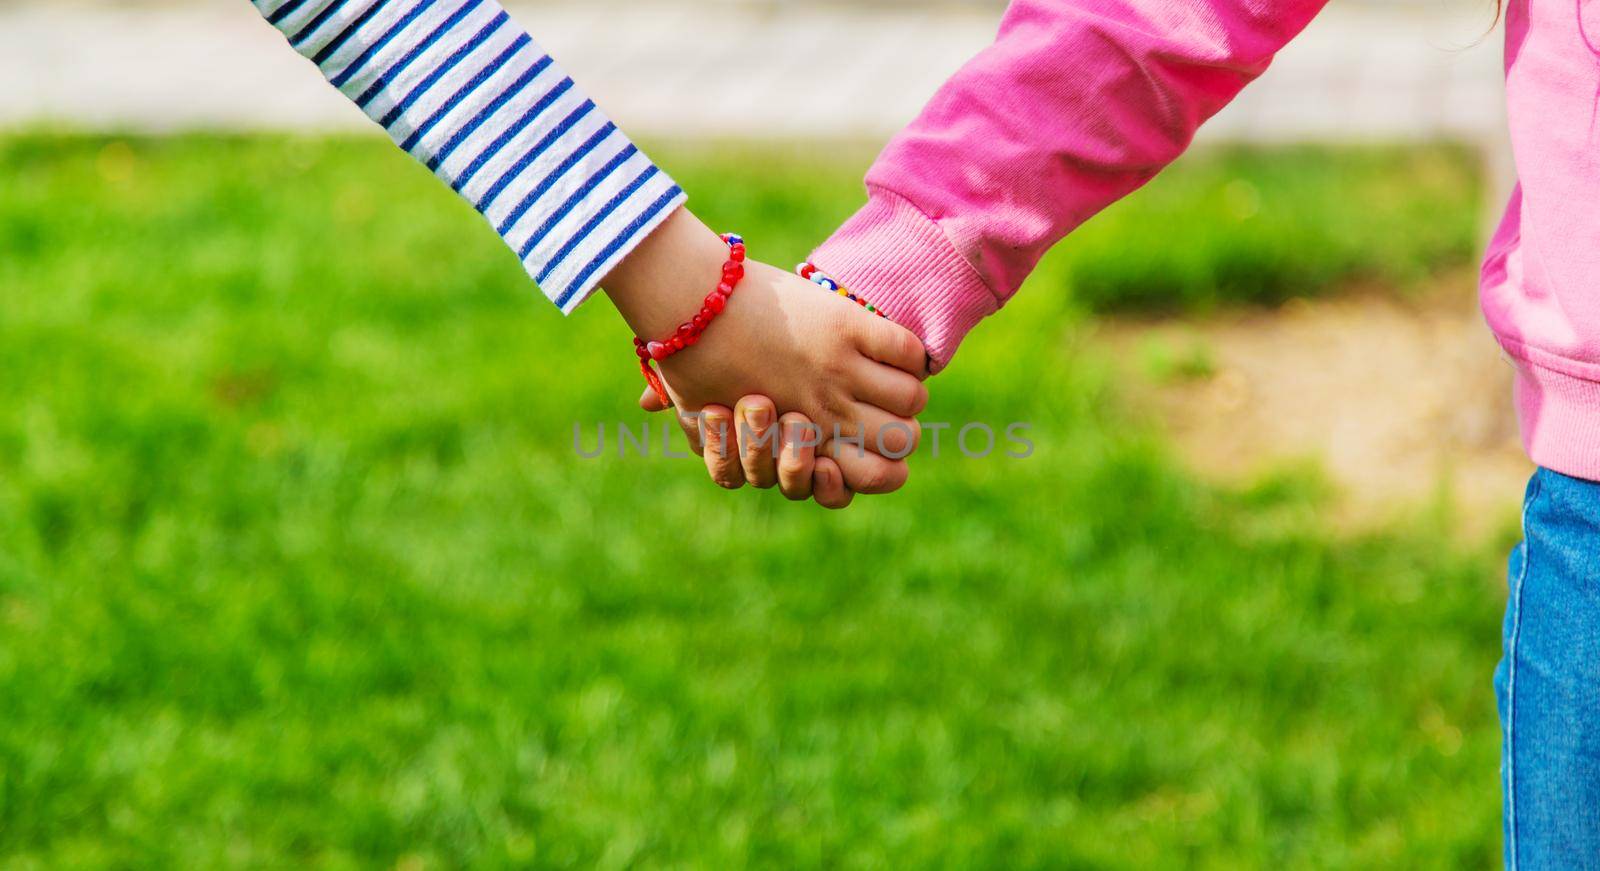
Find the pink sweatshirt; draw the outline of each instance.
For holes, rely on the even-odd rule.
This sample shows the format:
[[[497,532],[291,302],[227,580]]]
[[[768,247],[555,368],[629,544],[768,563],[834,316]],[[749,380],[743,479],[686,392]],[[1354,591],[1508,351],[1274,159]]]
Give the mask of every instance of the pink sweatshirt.
[[[1265,69],[1278,49],[1303,29],[1324,3],[1320,0],[1015,0],[1006,12],[998,38],[943,86],[917,120],[892,140],[867,175],[869,202],[813,254],[814,263],[868,296],[924,340],[937,370],[948,362],[967,331],[1008,301],[1048,248],[1108,204],[1140,187],[1186,149],[1196,129]],[[1520,181],[1482,267],[1482,304],[1489,324],[1518,367],[1517,401],[1525,444],[1534,462],[1569,475],[1600,481],[1600,40],[1600,2],[1585,16],[1576,0],[1508,0],[1506,74],[1510,126]]]

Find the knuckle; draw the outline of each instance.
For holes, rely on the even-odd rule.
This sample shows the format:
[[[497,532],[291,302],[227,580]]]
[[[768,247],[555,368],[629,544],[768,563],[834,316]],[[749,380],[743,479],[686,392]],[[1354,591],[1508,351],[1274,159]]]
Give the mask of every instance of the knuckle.
[[[906,406],[909,416],[914,416],[922,413],[926,408],[929,397],[928,389],[922,381],[913,381],[908,389],[909,394],[906,398]]]
[[[797,463],[778,463],[778,470],[775,475],[778,479],[778,488],[792,500],[802,500],[811,493],[811,469],[804,469]]]
[[[840,510],[848,507],[854,497],[850,492],[845,491],[839,494],[823,497],[817,499],[818,504],[829,510]]]
[[[892,460],[909,453],[911,448],[914,443],[915,435],[903,421],[894,421],[883,426],[876,431],[876,445],[882,451],[894,456],[887,457]]]
[[[920,382],[908,378],[897,380],[886,396],[890,403],[884,409],[895,415],[908,418],[913,417],[921,411],[921,406],[925,396],[925,390]]]
[[[785,451],[778,457],[776,472],[780,480],[784,481],[787,487],[791,481],[797,481],[801,476],[803,465],[799,457],[795,456],[793,452]]]
[[[708,453],[717,461],[726,465],[730,463],[736,463],[740,447],[738,441],[737,432],[730,427],[722,429],[706,429],[705,436]]]
[[[769,426],[765,430],[757,431],[753,428],[741,433],[741,452],[747,460],[759,460],[772,456],[775,450],[777,441],[777,431]]]
[[[913,359],[921,356],[922,348],[920,341],[910,332],[902,329],[896,329],[893,347],[898,359],[903,359],[909,362]]]
[[[821,401],[822,407],[833,423],[849,423],[853,407],[853,398],[849,393],[841,389],[832,389],[824,392]]]
[[[875,469],[861,474],[853,484],[853,488],[859,492],[872,493],[882,492],[889,483],[889,479],[886,473],[881,470]]]
[[[843,355],[829,355],[819,366],[820,374],[825,383],[839,383],[849,376],[849,368],[846,362],[847,358]]]
[[[913,418],[896,422],[897,426],[890,428],[895,438],[900,444],[892,449],[907,454],[914,452],[920,443],[921,427],[919,422]]]
[[[810,423],[810,419],[800,412],[790,412],[783,414],[779,419],[779,425],[784,433],[788,433],[798,427],[802,427]]]
[[[904,463],[891,463],[876,467],[864,475],[856,488],[859,492],[880,493],[887,493],[899,489],[905,482],[908,473]]]
[[[871,324],[871,333],[868,337],[872,347],[879,349],[881,353],[889,358],[888,362],[898,366],[920,358],[921,352],[921,343],[913,333],[901,327],[874,317]]]
[[[748,484],[757,489],[767,489],[773,486],[776,477],[775,471],[763,468],[760,463],[746,462],[743,467],[744,478]]]
[[[907,437],[905,431],[897,425],[889,425],[878,430],[876,434],[876,447],[885,452],[896,455],[903,455],[906,448]]]

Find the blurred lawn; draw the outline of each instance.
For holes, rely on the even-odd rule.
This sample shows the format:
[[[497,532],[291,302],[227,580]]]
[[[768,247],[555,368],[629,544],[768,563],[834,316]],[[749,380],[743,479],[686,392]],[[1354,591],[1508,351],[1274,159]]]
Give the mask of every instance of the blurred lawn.
[[[127,142],[39,136],[0,141],[0,868],[127,866],[1061,867],[1489,866],[1498,859],[1497,741],[1489,679],[1497,648],[1502,540],[1462,553],[1425,524],[1350,541],[1323,532],[1317,481],[1293,476],[1232,493],[1191,483],[1117,403],[1103,365],[1079,344],[1086,304],[1194,305],[1323,289],[1355,274],[1400,283],[1468,255],[1474,223],[1469,165],[1454,152],[1230,155],[1191,161],[1079,236],[1005,316],[982,327],[935,389],[929,420],[1031,421],[1038,452],[1026,461],[918,457],[908,490],[834,515],[763,492],[720,493],[691,461],[574,457],[573,421],[639,421],[626,335],[601,301],[564,320],[540,299],[483,223],[383,142],[272,139]],[[854,206],[865,156],[668,150],[660,152],[712,225],[746,232],[758,257],[789,263]]]
[[[1192,156],[1136,194],[1112,206],[1055,249],[1032,279],[1032,293],[1094,311],[1143,310],[1162,312],[1200,312],[1225,304],[1273,304],[1296,296],[1315,296],[1361,281],[1407,291],[1442,271],[1473,263],[1482,230],[1480,160],[1467,150],[1446,147],[1341,149],[1299,147],[1270,150],[1233,149]],[[775,167],[772,152],[731,150],[732,161],[719,163],[692,152],[659,155],[691,192],[704,191],[694,207],[718,209],[742,221],[769,214],[780,216],[769,243],[803,254],[856,207],[863,197],[860,179],[873,154],[866,152],[821,157],[802,150],[783,154]]]

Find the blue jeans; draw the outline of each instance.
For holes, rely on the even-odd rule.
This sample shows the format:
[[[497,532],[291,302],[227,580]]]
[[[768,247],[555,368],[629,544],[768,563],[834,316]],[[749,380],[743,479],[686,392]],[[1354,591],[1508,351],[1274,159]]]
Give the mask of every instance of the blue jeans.
[[[1509,560],[1509,593],[1503,633],[1503,657],[1496,671],[1495,682],[1503,738],[1502,781],[1504,795],[1505,863],[1509,870],[1600,868],[1600,485],[1540,469],[1528,485],[1523,514],[1523,540]]]

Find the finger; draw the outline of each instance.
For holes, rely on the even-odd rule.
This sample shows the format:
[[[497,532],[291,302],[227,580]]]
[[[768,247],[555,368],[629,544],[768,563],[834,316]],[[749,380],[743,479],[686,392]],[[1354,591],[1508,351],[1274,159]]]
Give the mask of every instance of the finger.
[[[676,411],[676,418],[688,442],[690,452],[695,455],[703,455],[704,449],[701,428],[701,417],[704,411],[692,412],[679,407]]]
[[[777,481],[775,456],[778,440],[778,428],[773,425],[777,415],[772,401],[765,396],[753,395],[742,398],[735,406],[735,418],[738,422],[737,436],[741,466],[746,480],[754,487],[764,489],[772,487]]]
[[[732,414],[727,408],[719,406],[708,406],[703,409],[703,423],[704,459],[709,473],[714,482],[727,489],[739,489],[745,482],[738,456],[736,438],[732,430]]]
[[[873,359],[906,372],[920,379],[927,377],[927,355],[922,343],[915,334],[884,318],[873,317],[859,320],[863,327],[857,332],[857,349]]]
[[[639,405],[644,411],[651,412],[657,412],[665,409],[669,406],[663,403],[659,395],[651,388],[647,386],[644,391],[639,400]]]
[[[779,426],[781,444],[776,471],[780,490],[788,499],[802,501],[812,496],[816,446],[820,443],[820,433],[809,419],[797,412],[790,412],[780,417]]]
[[[829,509],[837,510],[847,507],[853,499],[853,492],[846,487],[840,468],[832,459],[824,456],[816,458],[814,474],[814,497],[817,504]]]
[[[827,446],[817,460],[817,466],[821,468],[823,459],[831,458],[842,473],[844,485],[855,493],[876,494],[893,492],[903,486],[908,476],[908,466],[904,460],[891,460],[873,453],[860,450],[854,445],[835,440]]]
[[[914,376],[900,370],[861,358],[854,377],[852,389],[857,400],[882,409],[892,414],[908,418],[915,417],[925,409],[928,397],[927,387]]]
[[[851,437],[844,447],[848,450],[863,451],[881,455],[891,460],[902,459],[914,451],[920,439],[920,424],[913,418],[900,417],[874,405],[863,402],[854,402],[851,407],[848,425],[841,424],[840,431]],[[853,443],[857,440],[861,442],[858,450]]]

